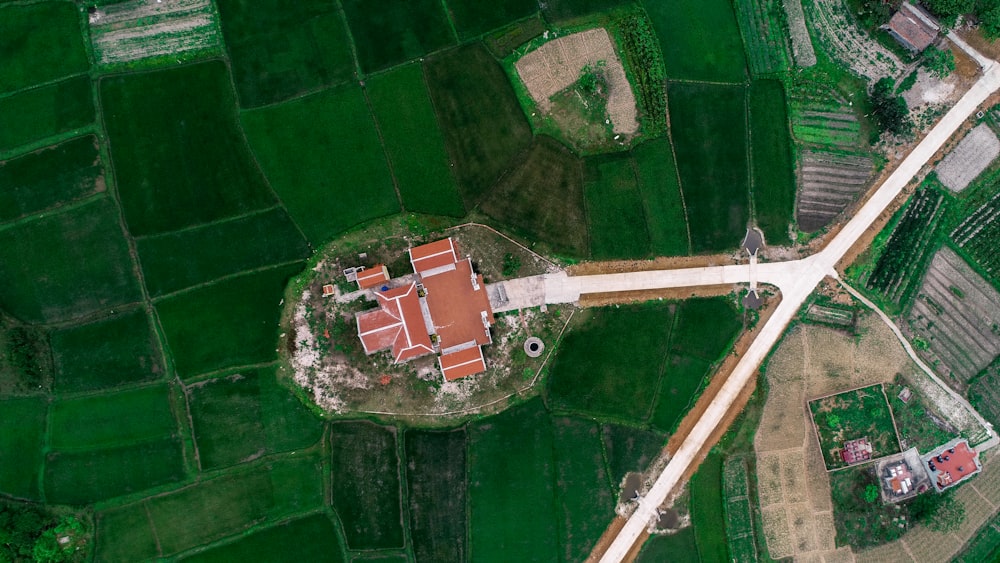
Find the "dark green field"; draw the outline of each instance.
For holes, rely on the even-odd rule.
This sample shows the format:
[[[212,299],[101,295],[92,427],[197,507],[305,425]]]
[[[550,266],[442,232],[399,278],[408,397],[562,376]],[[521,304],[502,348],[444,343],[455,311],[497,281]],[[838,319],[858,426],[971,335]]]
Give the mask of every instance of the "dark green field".
[[[655,535],[650,537],[644,545],[636,560],[640,563],[660,563],[666,561],[673,563],[701,563],[697,547],[694,527],[688,526],[675,533],[668,535]]]
[[[303,0],[290,3],[277,0],[219,0],[217,4],[224,38],[229,49],[233,75],[241,105],[245,107],[255,107],[285,100],[300,93],[350,80],[354,74],[354,63],[347,31],[334,3],[317,0]]]
[[[283,208],[277,207],[264,212],[172,233],[141,238],[135,241],[143,271],[145,284],[151,296],[158,297],[235,273],[305,259],[311,254],[308,244]],[[197,247],[198,253],[188,252]]]
[[[374,114],[378,123],[406,211],[460,217],[466,213],[449,161],[424,79],[421,64],[410,64],[373,77],[365,83]]]
[[[0,58],[3,62],[3,71],[0,75],[0,93],[10,92],[26,87],[54,80],[75,73],[87,72],[89,66],[78,21],[77,9],[73,4],[64,2],[44,2],[31,5],[12,5],[0,6]]]
[[[776,245],[789,244],[789,226],[793,220],[795,201],[795,178],[793,172],[793,160],[785,95],[782,83],[777,80],[758,80],[750,85],[748,98],[750,129],[753,206],[756,223],[763,233],[768,244]]]
[[[40,490],[38,481],[43,458],[47,405],[47,400],[43,397],[25,397],[0,400],[0,411],[3,415],[0,419],[0,490],[12,496],[29,499],[38,499]]]
[[[99,159],[95,136],[84,136],[51,148],[0,163],[0,222],[18,218],[65,204],[103,190],[103,172]]]
[[[135,236],[158,234],[272,206],[276,200],[256,166],[238,125],[235,112],[235,101],[227,68],[222,62],[213,61],[156,72],[105,78],[100,81],[101,98],[121,202],[130,231]]]
[[[656,31],[663,54],[668,77],[673,79],[700,80],[715,82],[742,83],[746,77],[744,52],[737,21],[731,3],[727,0],[672,0],[668,2],[647,0],[643,3]],[[675,132],[677,126],[672,122]]]
[[[608,524],[608,515],[613,513],[616,500],[607,475],[602,450],[600,426],[595,421],[574,417],[552,417],[554,435],[554,453],[556,468],[557,497],[559,502],[559,532],[562,561],[585,561]]]
[[[732,303],[724,298],[693,298],[684,301],[681,306],[671,344],[672,353],[696,357],[711,362],[717,361],[722,351],[729,346],[742,326],[742,322]]]
[[[113,202],[104,197],[76,208],[52,214],[0,231],[0,308],[22,320],[35,322],[63,320],[88,314],[105,308],[138,301],[140,293]]]
[[[404,436],[408,487],[408,506],[410,517],[410,535],[414,556],[419,561],[465,561],[468,552],[466,536],[467,521],[466,514],[467,499],[466,434],[464,428],[447,432],[407,431]]]
[[[9,96],[0,98],[0,151],[4,151],[53,136],[91,125],[95,119],[95,112],[90,80],[86,75],[72,78],[53,84],[31,89]]]
[[[54,390],[57,394],[96,390],[155,379],[164,375],[159,348],[145,309],[137,308],[106,319],[53,332],[51,336],[52,353],[55,365]]]
[[[552,422],[540,399],[535,399],[474,424],[469,428],[469,473],[471,558],[477,561],[553,561],[559,559],[553,478],[555,469],[552,461],[553,435]]]
[[[489,216],[533,240],[546,243],[557,251],[577,256],[588,256],[589,243],[583,194],[582,168],[579,160],[565,147],[550,137],[538,136],[521,162],[482,202],[480,209]]]
[[[368,422],[340,422],[332,425],[330,435],[332,455],[332,493],[333,505],[341,519],[348,546],[352,549],[374,549],[402,547],[404,543],[401,508],[400,470],[395,428],[379,426]]]
[[[511,0],[503,2],[483,2],[479,0],[448,0],[447,4],[459,36],[464,39],[478,36],[486,32],[505,25],[515,20],[520,20],[538,11],[538,3],[534,0]]]
[[[376,10],[362,0],[343,0],[342,4],[351,31],[361,68],[366,73],[384,69],[399,63],[413,59],[455,43],[455,39],[444,10],[444,3],[437,0],[382,0]]]
[[[585,166],[585,188],[591,244],[591,254],[596,259],[631,258],[642,258],[650,255],[650,239],[646,226],[645,212],[632,161],[625,157],[618,156],[607,158],[592,158],[587,160]]]
[[[669,83],[668,96],[671,129],[691,232],[692,248],[695,253],[718,251],[737,246],[743,238],[749,217],[749,202],[746,143],[746,110],[743,87],[685,83]]]
[[[713,451],[701,464],[690,482],[691,500],[691,519],[695,534],[701,563],[729,563],[725,531],[726,522],[723,505],[724,499],[722,492],[722,454]]]
[[[193,428],[202,467],[206,469],[234,465],[244,460],[269,454],[307,447],[319,441],[322,431],[320,421],[288,390],[281,386],[276,379],[274,367],[257,370],[248,370],[211,380],[189,391],[189,402]],[[240,440],[233,440],[233,436],[239,436]]]
[[[100,561],[125,563],[133,561],[151,559],[159,555],[153,530],[150,528],[145,501],[98,513],[95,518],[97,531],[96,559]]]
[[[656,256],[673,256],[690,254],[687,224],[677,172],[669,139],[663,138],[644,143],[633,149],[632,154],[634,159],[639,187],[646,213],[646,221],[652,254]]]
[[[63,452],[92,450],[137,444],[177,436],[178,424],[171,406],[168,388],[163,384],[107,394],[86,396],[81,398],[56,400],[52,403],[48,425],[49,445],[52,449]]]
[[[620,7],[633,5],[635,0],[548,0],[544,5],[543,13],[550,22],[560,23],[593,13],[604,12]]]
[[[243,113],[243,122],[248,138],[270,182],[291,215],[313,245],[318,246],[334,236],[364,221],[398,212],[400,208],[373,120],[360,89],[355,85],[346,85],[277,106]]]
[[[531,141],[531,130],[505,72],[481,44],[473,43],[435,56],[424,63],[427,82],[466,206],[470,208],[479,202],[503,173],[516,165],[512,160],[528,147]]]
[[[324,514],[316,514],[291,521],[247,535],[236,541],[201,552],[193,556],[181,558],[185,561],[207,563],[226,561],[258,561],[298,563],[303,562],[337,562],[346,561],[339,535],[330,519]]]
[[[277,323],[280,312],[280,303],[287,281],[301,270],[301,265],[295,264],[231,278],[158,301],[156,308],[179,375],[185,378],[224,368],[271,361],[276,358]]]
[[[666,445],[667,436],[658,432],[613,424],[605,424],[602,428],[602,435],[612,484],[617,487],[628,472],[643,472]]]

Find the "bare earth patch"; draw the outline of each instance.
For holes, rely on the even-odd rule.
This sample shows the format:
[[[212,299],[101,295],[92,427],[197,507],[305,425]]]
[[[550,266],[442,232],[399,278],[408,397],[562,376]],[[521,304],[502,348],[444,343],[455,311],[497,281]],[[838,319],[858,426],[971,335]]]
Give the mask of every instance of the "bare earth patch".
[[[216,51],[221,49],[217,14],[210,0],[134,0],[129,2],[102,7],[89,15],[91,41],[99,64],[110,65],[160,56],[173,56],[195,51]]]
[[[959,142],[958,146],[947,155],[936,168],[938,179],[953,192],[961,192],[1000,155],[1000,141],[987,124],[983,123],[974,128]]]

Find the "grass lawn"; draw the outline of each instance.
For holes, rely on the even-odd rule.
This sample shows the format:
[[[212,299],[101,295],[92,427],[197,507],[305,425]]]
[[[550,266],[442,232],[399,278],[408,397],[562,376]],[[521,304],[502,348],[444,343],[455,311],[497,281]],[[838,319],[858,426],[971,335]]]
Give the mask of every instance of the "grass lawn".
[[[342,4],[355,44],[358,59],[363,72],[370,73],[410,60],[456,43],[442,2],[435,0],[383,0],[376,9],[362,0],[343,0]]]
[[[176,437],[178,430],[178,424],[172,409],[169,390],[165,384],[72,399],[60,399],[52,403],[48,426],[48,444],[52,449],[63,452],[76,451],[86,451],[123,446]]]
[[[447,4],[459,35],[463,40],[474,37],[512,22],[526,17],[538,11],[539,4],[534,0],[513,0],[502,2],[483,2],[479,0],[448,0]]]
[[[141,297],[124,235],[120,228],[114,203],[105,196],[81,206],[59,213],[52,214],[0,231],[0,308],[26,322],[52,322],[70,319],[111,307],[138,301]]]
[[[900,452],[899,445],[891,416],[891,412],[880,384],[863,388],[808,402],[816,429],[819,435],[820,445],[827,468],[837,468],[849,465],[841,459],[840,451],[845,441],[863,438],[867,438],[873,449],[871,455],[872,459]]]
[[[695,253],[711,252],[734,248],[742,241],[749,218],[749,199],[746,148],[747,144],[745,90],[744,86],[729,86],[708,84],[670,83],[668,87],[668,100],[671,129],[691,232],[692,248]]]
[[[272,206],[276,200],[253,161],[236,118],[234,96],[227,67],[219,60],[154,72],[106,77],[100,83],[101,97],[121,203],[131,233],[135,236],[158,234]]]
[[[696,80],[715,82],[742,83],[746,76],[746,66],[740,32],[732,4],[727,0],[672,0],[668,2],[647,0],[643,2],[659,38],[659,43],[664,55],[667,76],[673,79]]]
[[[514,161],[530,144],[532,139],[531,130],[506,74],[482,44],[472,43],[432,57],[424,63],[426,76],[431,95],[467,209],[474,207],[489,191],[501,176],[516,165]]]
[[[595,259],[642,258],[650,255],[650,241],[642,199],[632,161],[628,157],[616,156],[591,158],[586,160],[584,182],[592,255]]]
[[[601,444],[601,431],[598,423],[580,417],[552,417],[556,473],[556,483],[560,522],[559,533],[562,560],[567,561],[582,561],[586,559],[608,524],[608,515],[613,513],[616,499],[608,481]]]
[[[306,561],[342,562],[347,560],[341,540],[334,524],[327,515],[320,513],[281,523],[276,526],[245,535],[233,542],[211,548],[188,557],[181,557],[183,561],[206,563],[225,561],[259,561],[296,563]]]
[[[287,281],[301,270],[302,265],[296,264],[239,276],[160,300],[155,305],[179,375],[186,378],[224,368],[266,362],[274,360],[281,301]]]
[[[582,257],[587,256],[589,247],[581,163],[568,149],[550,137],[538,136],[516,168],[503,178],[498,186],[483,200],[480,209],[495,220],[511,227],[527,239],[545,243],[558,252]]]
[[[778,245],[790,243],[788,232],[793,219],[795,202],[795,178],[785,94],[782,83],[778,80],[760,80],[752,83],[749,90],[749,105],[753,204],[756,223],[763,233],[768,244]]]
[[[48,401],[43,397],[26,397],[0,399],[0,412],[5,413],[0,419],[0,489],[6,494],[21,498],[38,500],[40,491],[38,480],[43,459],[43,449],[45,442],[45,430]]]
[[[464,428],[447,432],[433,432],[409,429],[404,435],[408,492],[407,496],[410,519],[410,537],[415,558],[420,561],[463,561],[467,559],[467,498],[466,435]]]
[[[339,422],[331,426],[330,435],[332,455],[332,493],[333,505],[342,521],[348,546],[353,550],[403,547],[405,541],[402,520],[400,477],[400,464],[397,452],[396,428],[384,427],[367,422]]]
[[[210,281],[227,275],[307,258],[311,253],[309,246],[285,210],[280,206],[261,213],[205,225],[177,232],[141,238],[135,241],[143,271],[145,284],[151,296],[157,297]]]
[[[466,213],[444,145],[443,136],[439,130],[420,64],[410,64],[370,78],[366,83],[372,108],[380,129],[406,211],[460,217]]]
[[[265,173],[290,214],[314,246],[318,246],[340,233],[365,221],[398,212],[400,207],[373,119],[366,105],[361,89],[356,85],[346,85],[280,105],[243,113],[243,122],[246,133]]]
[[[228,47],[236,87],[242,107],[255,107],[282,101],[301,93],[325,86],[342,83],[353,78],[355,71],[350,39],[335,3],[321,0],[303,0],[289,3],[278,0],[219,0],[217,4],[224,38]]]
[[[553,451],[554,442],[552,422],[541,400],[537,398],[489,418],[472,424],[469,429],[469,474],[471,558],[477,561],[554,561],[560,558],[555,497]]]
[[[159,347],[149,318],[145,309],[140,307],[102,320],[54,331],[51,335],[52,354],[55,366],[54,389],[56,394],[96,390],[160,378],[164,372]]]
[[[686,219],[677,172],[669,139],[663,138],[641,144],[632,150],[640,192],[644,204],[646,221],[652,253],[656,256],[673,256],[690,254],[690,246]]]
[[[10,5],[0,6],[0,60],[4,61],[3,70],[0,74],[0,94],[60,78],[68,75],[88,71],[89,65],[78,18],[77,8],[74,4],[66,2],[42,2],[31,5]]]
[[[602,428],[602,435],[612,484],[617,488],[627,473],[632,472],[643,472],[666,445],[667,436],[655,431],[615,424],[605,424]]]
[[[56,83],[17,93],[0,99],[0,151],[6,151],[20,146],[91,125],[95,119],[95,111],[89,76],[79,76]]]
[[[97,149],[97,139],[93,136],[84,136],[50,148],[0,163],[0,223],[56,207],[93,194],[104,189],[102,168]]]

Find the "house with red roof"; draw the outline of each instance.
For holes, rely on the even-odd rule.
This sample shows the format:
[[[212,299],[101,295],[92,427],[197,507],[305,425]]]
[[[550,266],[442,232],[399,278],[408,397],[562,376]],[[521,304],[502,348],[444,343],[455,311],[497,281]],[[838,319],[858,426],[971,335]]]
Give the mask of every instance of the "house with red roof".
[[[888,24],[884,27],[894,39],[910,51],[914,53],[922,52],[935,41],[940,31],[940,27],[929,14],[918,7],[904,1],[897,12],[893,15]]]
[[[971,448],[966,440],[958,438],[945,444],[923,456],[925,467],[937,491],[941,492],[962,482],[980,472],[982,468],[977,451]]]

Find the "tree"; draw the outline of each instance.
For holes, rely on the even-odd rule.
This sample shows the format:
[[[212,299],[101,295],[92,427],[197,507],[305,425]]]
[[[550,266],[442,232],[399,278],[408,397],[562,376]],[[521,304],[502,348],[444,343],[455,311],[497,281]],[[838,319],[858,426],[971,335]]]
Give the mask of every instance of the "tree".
[[[955,68],[955,59],[954,55],[950,49],[941,49],[931,46],[924,51],[924,66],[931,72],[941,78],[947,77]]]
[[[922,0],[928,9],[940,18],[942,23],[947,27],[953,26],[957,16],[973,12],[977,5],[976,0]]]
[[[834,414],[830,414],[827,418],[827,424],[829,428],[835,430],[840,426],[840,419],[839,415]]]
[[[866,502],[870,504],[874,503],[878,500],[879,496],[879,487],[874,484],[868,484],[865,489],[864,496]]]
[[[981,22],[980,27],[985,37],[991,40],[1000,38],[1000,4],[991,9],[983,11],[978,16]]]
[[[872,108],[872,115],[880,131],[887,131],[893,134],[903,134],[909,129],[908,116],[908,109],[902,97],[894,94],[894,84],[892,79],[887,77],[878,81],[872,90],[870,97]]]

